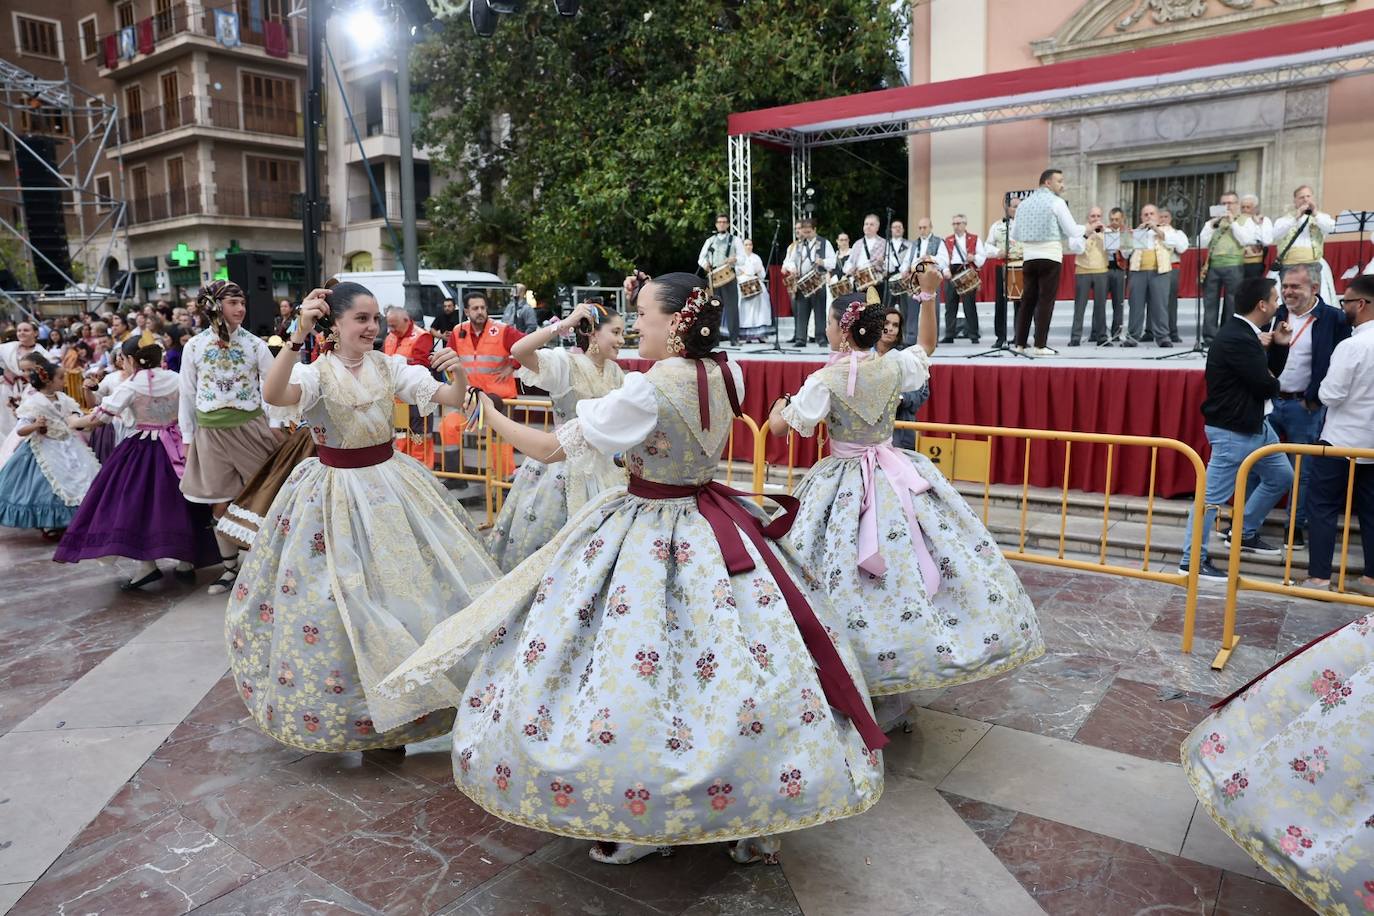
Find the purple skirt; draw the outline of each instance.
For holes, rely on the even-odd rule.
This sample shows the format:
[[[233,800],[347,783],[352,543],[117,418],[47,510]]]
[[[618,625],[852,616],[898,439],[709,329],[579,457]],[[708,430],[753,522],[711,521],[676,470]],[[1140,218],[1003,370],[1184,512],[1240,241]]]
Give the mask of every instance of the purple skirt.
[[[116,433],[111,423],[101,423],[91,431],[89,438],[90,447],[102,465],[110,458],[116,447]]]
[[[219,552],[213,534],[213,520],[208,506],[189,503],[180,492],[180,483],[162,442],[135,433],[118,445],[103,464],[55,552],[55,561],[76,563],[80,560],[116,556],[139,560],[176,559],[201,567],[219,563]]]

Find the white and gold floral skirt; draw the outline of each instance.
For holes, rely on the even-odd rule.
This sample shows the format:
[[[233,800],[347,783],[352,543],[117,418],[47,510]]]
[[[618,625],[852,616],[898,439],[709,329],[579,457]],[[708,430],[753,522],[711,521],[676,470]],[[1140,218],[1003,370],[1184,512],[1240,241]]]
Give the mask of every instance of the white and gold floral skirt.
[[[1374,618],[1362,616],[1272,671],[1197,726],[1182,745],[1182,763],[1194,791],[1216,823],[1258,863],[1317,913],[1345,915],[1374,912]]]
[[[876,471],[877,542],[887,571],[877,578],[859,568],[859,520],[865,491],[860,459],[825,458],[813,467],[794,492],[802,504],[789,537],[799,557],[823,582],[862,667],[870,692],[876,696],[965,683],[999,674],[1039,657],[1046,651],[1032,601],[985,526],[960,495],[925,456],[900,451],[931,486],[925,493],[911,496],[914,512],[938,571],[938,587],[931,596],[919,568],[909,523],[895,490],[880,467]]]
[[[581,507],[608,488],[625,486],[626,474],[608,459],[597,456],[579,465],[564,461],[546,463],[527,457],[522,462],[488,537],[488,544],[491,554],[503,572],[509,572],[552,539]]]
[[[584,509],[551,544],[507,576],[478,602],[508,602],[507,624],[494,631],[469,683],[453,732],[454,776],[459,789],[491,813],[511,822],[571,837],[663,845],[737,839],[797,829],[862,812],[878,799],[884,782],[880,753],[868,751],[852,725],[828,706],[815,667],[781,592],[751,543],[745,545],[757,568],[731,577],[712,530],[692,499],[649,500],[613,491]],[[861,693],[864,689],[857,665],[834,628],[833,614],[819,584],[805,577],[796,559],[779,547],[781,560],[837,643]],[[446,632],[464,621],[456,620],[433,635],[422,654],[442,664]]]
[[[380,465],[355,469],[330,468],[310,457],[297,466],[276,496],[231,594],[225,622],[230,658],[238,689],[259,727],[281,743],[312,751],[341,751],[396,746],[438,734],[449,727],[463,684],[442,679],[402,701],[379,696],[372,689],[382,676],[413,652],[433,627],[464,606],[499,574],[467,521],[456,514],[450,497],[418,461],[399,453]],[[381,733],[373,721],[383,717],[405,724]]]

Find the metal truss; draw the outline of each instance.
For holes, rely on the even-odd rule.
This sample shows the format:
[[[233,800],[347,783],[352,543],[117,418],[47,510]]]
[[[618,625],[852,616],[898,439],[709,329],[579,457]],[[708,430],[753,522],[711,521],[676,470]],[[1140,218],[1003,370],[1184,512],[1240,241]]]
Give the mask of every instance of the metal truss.
[[[1078,116],[1167,103],[1180,103],[1309,85],[1374,72],[1374,53],[1364,50],[1346,55],[1252,72],[1229,74],[1204,79],[1193,77],[1162,81],[1153,85],[1105,91],[1088,91],[1052,99],[997,103],[905,119],[895,112],[891,120],[866,125],[809,130],[783,129],[756,132],[748,136],[789,145],[828,146],[1028,120]]]
[[[752,185],[751,140],[748,135],[728,137],[729,187],[729,214],[733,231],[745,239],[752,237]]]
[[[111,188],[111,197],[98,194],[94,173],[106,162],[106,148],[119,146],[118,111],[101,97],[67,80],[44,80],[6,61],[0,60],[0,129],[15,152],[25,151],[44,166],[44,185],[0,185],[0,199],[22,208],[23,191],[56,191],[62,195],[62,214],[67,221],[70,264],[81,264],[86,282],[78,282],[74,270],[65,270],[33,245],[23,227],[0,217],[0,235],[17,238],[33,263],[39,261],[61,276],[68,289],[85,289],[89,299],[105,298],[90,291],[98,287],[97,279],[112,253],[116,240],[121,238],[128,253],[126,204],[122,199],[123,162],[116,162],[122,189]],[[50,164],[37,155],[24,137],[42,132],[42,125],[59,127],[51,133],[59,138],[57,160]],[[65,292],[58,290],[26,290],[8,293],[0,289],[0,298],[28,312],[26,304],[45,294]],[[41,122],[39,129],[21,130],[18,126],[35,119]],[[125,270],[125,290],[116,290],[116,294],[126,293],[133,274]],[[104,235],[104,245],[95,244]]]
[[[805,214],[805,205],[804,192],[811,179],[811,145],[805,138],[791,146],[791,179],[792,225],[789,232]]]

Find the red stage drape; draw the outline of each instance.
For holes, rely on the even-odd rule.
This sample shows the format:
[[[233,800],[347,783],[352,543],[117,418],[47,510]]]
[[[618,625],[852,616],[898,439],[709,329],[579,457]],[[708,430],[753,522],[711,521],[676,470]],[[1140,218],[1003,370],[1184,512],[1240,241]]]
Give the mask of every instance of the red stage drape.
[[[1344,241],[1328,241],[1324,247],[1324,257],[1334,273],[1337,292],[1343,292],[1347,282],[1340,278],[1352,266],[1364,267],[1374,255],[1374,242]],[[1192,249],[1183,255],[1180,268],[1180,296],[1190,298],[1196,295],[1198,250]],[[774,266],[769,269],[770,293],[778,307],[780,316],[790,316],[792,312],[780,267]],[[1074,257],[1070,255],[1065,258],[1057,299],[1073,301],[1075,294],[1075,272],[1073,268]],[[996,288],[996,273],[998,262],[988,262],[980,272],[982,283],[979,292],[979,301],[991,301]],[[1277,250],[1271,247],[1269,255],[1270,262],[1277,254]]]
[[[1206,460],[1208,454],[1199,407],[1206,393],[1202,369],[1184,369],[1039,366],[1019,361],[996,365],[940,362],[932,366],[931,398],[917,416],[920,421],[1163,437],[1186,442]],[[822,362],[799,360],[740,360],[746,381],[742,410],[762,426],[772,402],[783,393],[795,394],[807,376],[823,366]],[[1114,455],[1112,492],[1144,496],[1149,490],[1151,460],[1148,448],[1117,448]],[[1103,493],[1106,488],[1107,445],[1076,445],[1069,460],[1069,488]],[[1192,464],[1171,451],[1159,450],[1156,471],[1156,493],[1167,496],[1190,494],[1195,484]],[[1032,486],[1053,487],[1063,486],[1064,445],[1039,442],[1032,444],[1030,482]],[[995,483],[1021,484],[1024,470],[1024,440],[1006,439],[993,446],[992,477]],[[796,466],[807,467],[816,460],[815,439],[804,439],[797,442]],[[785,440],[770,436],[766,459],[772,464],[783,464],[788,460]],[[626,370],[645,371],[652,365],[641,359],[620,360]],[[751,457],[749,444],[737,441],[735,457],[746,461]]]

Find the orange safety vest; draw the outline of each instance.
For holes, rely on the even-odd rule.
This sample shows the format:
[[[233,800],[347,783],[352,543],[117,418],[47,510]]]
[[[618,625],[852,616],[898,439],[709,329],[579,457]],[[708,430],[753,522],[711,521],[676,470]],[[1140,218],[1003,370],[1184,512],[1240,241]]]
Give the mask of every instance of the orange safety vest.
[[[399,337],[393,332],[389,333],[384,342],[384,353],[389,356],[398,354],[406,358],[409,363],[416,342],[424,332],[412,321],[404,334]]]
[[[465,322],[458,326],[451,335],[451,346],[459,355],[469,384],[478,387],[489,394],[507,400],[516,398],[518,393],[516,381],[513,375],[504,379],[498,378],[497,373],[509,363],[510,355],[505,343],[505,326],[494,320],[489,319],[481,334],[474,333],[471,323]]]

